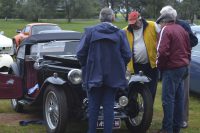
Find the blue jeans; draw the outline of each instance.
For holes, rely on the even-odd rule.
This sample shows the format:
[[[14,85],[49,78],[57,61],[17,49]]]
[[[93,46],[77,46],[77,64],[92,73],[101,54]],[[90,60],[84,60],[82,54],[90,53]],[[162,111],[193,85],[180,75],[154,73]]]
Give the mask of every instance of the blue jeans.
[[[103,106],[104,122],[104,133],[112,133],[113,122],[114,118],[114,108],[115,94],[117,90],[116,88],[104,87],[100,87],[102,88],[92,88],[89,92],[89,127],[88,133],[96,133],[97,120],[98,118],[100,106],[101,105]]]
[[[154,101],[156,93],[157,88],[158,76],[158,72],[157,68],[151,68],[150,64],[149,63],[145,64],[134,63],[134,72],[137,74],[142,70],[144,74],[145,75],[151,79],[152,80],[148,83],[147,84],[148,87],[152,95],[153,101]]]
[[[186,72],[186,67],[182,67],[177,69],[167,70],[163,71],[162,76],[162,103],[164,114],[162,129],[167,131],[169,133],[179,133],[182,120],[184,103],[184,94],[183,81],[183,77]]]

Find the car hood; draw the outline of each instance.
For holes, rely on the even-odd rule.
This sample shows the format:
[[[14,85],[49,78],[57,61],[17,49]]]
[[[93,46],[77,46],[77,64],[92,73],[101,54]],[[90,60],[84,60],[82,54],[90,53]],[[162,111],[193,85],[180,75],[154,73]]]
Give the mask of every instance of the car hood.
[[[76,55],[72,56],[74,55],[69,56],[71,55],[46,55],[42,57],[47,60],[49,60],[58,61],[63,63],[64,64],[66,65],[64,66],[70,67],[68,66],[76,68],[81,68],[80,64],[79,63],[79,62],[75,56]]]

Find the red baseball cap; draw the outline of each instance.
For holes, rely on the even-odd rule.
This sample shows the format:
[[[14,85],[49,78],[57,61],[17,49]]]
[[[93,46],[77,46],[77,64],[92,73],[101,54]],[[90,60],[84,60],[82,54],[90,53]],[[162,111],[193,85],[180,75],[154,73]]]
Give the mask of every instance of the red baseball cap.
[[[131,11],[133,12],[129,13],[128,18],[128,24],[135,24],[138,18],[140,17],[140,13],[136,11]]]

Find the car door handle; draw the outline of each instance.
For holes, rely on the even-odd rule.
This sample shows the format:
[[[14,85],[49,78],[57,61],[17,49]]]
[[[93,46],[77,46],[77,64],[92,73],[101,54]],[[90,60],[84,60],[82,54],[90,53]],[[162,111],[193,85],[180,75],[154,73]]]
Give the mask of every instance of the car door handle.
[[[10,79],[6,81],[6,84],[9,85],[13,85],[14,83],[14,79]]]

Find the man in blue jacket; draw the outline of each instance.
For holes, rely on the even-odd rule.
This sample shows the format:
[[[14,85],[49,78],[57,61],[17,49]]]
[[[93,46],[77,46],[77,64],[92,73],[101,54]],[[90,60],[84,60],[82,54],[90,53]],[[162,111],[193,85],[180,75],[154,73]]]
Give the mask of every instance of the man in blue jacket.
[[[111,23],[114,19],[114,14],[112,9],[108,8],[103,8],[100,13],[99,20],[100,18],[101,23],[96,25],[92,27],[86,28],[85,32],[80,42],[77,53],[77,57],[82,67],[83,83],[84,88],[88,91],[89,97],[89,128],[88,133],[96,133],[97,119],[98,119],[99,109],[101,105],[103,106],[104,118],[104,133],[112,133],[112,129],[114,117],[114,106],[115,94],[118,89],[127,87],[127,81],[125,77],[126,67],[132,55],[130,50],[129,45],[124,32],[115,26]]]

